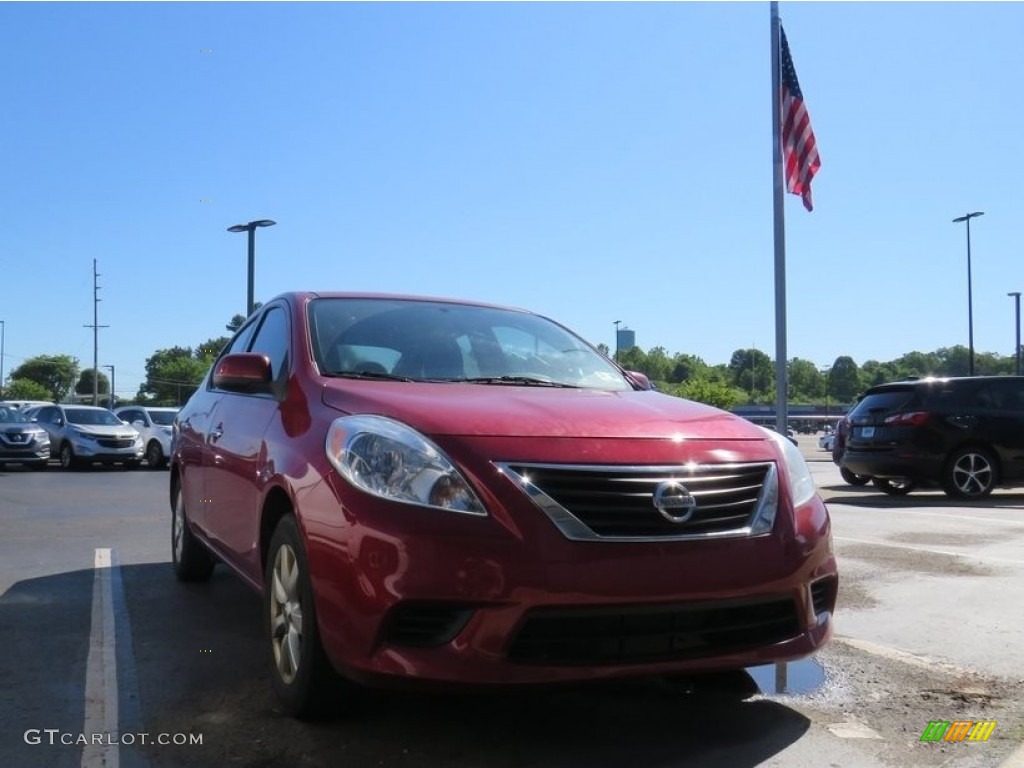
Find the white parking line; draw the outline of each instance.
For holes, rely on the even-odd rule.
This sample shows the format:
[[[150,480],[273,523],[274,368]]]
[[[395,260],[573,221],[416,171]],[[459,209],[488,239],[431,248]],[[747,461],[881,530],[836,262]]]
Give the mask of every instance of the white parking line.
[[[83,734],[104,734],[103,743],[91,743],[83,748],[81,763],[82,768],[119,768],[118,696],[114,612],[111,571],[118,566],[112,563],[111,550],[107,548],[95,549],[93,598],[89,649],[86,671]]]
[[[920,546],[854,538],[838,536],[833,536],[834,540],[848,542],[895,548],[903,549],[977,560],[1003,563],[1017,565],[1024,565],[1024,560],[1017,560],[987,556],[961,552],[934,549]]]

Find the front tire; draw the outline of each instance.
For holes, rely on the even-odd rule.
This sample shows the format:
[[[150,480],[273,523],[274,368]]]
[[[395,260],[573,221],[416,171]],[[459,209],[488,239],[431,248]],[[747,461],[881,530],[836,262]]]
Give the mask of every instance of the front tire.
[[[63,470],[69,470],[76,469],[82,466],[81,461],[75,457],[74,452],[70,444],[66,442],[61,445],[59,452],[59,457],[60,465]]]
[[[947,462],[943,472],[942,487],[948,496],[958,499],[979,499],[988,496],[997,484],[998,476],[995,460],[987,450],[976,448],[965,448],[954,453]]]
[[[912,480],[905,478],[876,478],[871,479],[873,484],[877,489],[891,496],[901,496],[909,494],[916,487],[916,483]]]
[[[287,714],[300,719],[308,719],[324,714],[334,694],[341,694],[344,683],[331,666],[321,644],[308,566],[300,531],[294,518],[286,515],[278,523],[270,542],[265,570],[264,593],[264,610],[266,635],[269,642],[274,690]]]
[[[147,446],[145,456],[148,466],[152,469],[159,469],[164,467],[167,462],[166,458],[163,453],[160,443],[153,439]]]
[[[848,484],[855,486],[863,486],[870,482],[872,479],[870,475],[860,475],[855,473],[844,467],[840,467],[840,473],[844,481]]]
[[[215,565],[215,559],[195,537],[190,530],[181,488],[178,487],[172,511],[172,562],[176,577],[183,582],[193,582],[209,580]]]

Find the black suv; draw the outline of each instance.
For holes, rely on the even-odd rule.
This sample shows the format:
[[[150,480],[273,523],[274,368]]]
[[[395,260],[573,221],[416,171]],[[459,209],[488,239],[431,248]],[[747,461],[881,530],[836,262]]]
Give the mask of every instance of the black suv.
[[[872,476],[875,487],[894,495],[906,494],[919,484],[938,484],[951,498],[970,499],[985,497],[998,485],[1024,484],[1024,376],[983,376],[966,378],[924,379],[890,383],[870,388],[848,416],[849,431],[841,466],[853,473]]]

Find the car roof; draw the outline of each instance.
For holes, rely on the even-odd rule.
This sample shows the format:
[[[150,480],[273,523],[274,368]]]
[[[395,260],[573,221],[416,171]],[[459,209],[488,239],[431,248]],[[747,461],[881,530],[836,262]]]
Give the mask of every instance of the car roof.
[[[443,303],[485,308],[500,309],[531,314],[537,314],[532,311],[516,307],[458,298],[408,294],[398,294],[367,292],[310,291],[296,291],[279,294],[266,303],[268,304],[275,300],[282,299],[301,303],[308,300],[319,299],[368,299],[398,301]]]
[[[986,376],[963,377],[927,377],[916,379],[909,379],[885,383],[872,386],[865,391],[864,396],[892,391],[905,391],[913,388],[955,385],[968,382],[1015,381],[1024,384],[1024,376],[996,375],[984,375]]]

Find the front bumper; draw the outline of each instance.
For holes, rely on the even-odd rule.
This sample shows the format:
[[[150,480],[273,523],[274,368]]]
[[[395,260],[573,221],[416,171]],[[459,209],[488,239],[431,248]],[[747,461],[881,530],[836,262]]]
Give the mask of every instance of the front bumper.
[[[827,512],[818,496],[797,511],[780,515],[772,535],[723,540],[631,543],[568,541],[538,514],[512,535],[494,520],[390,505],[364,496],[356,524],[342,525],[330,481],[309,492],[327,507],[334,503],[333,515],[302,515],[322,641],[334,665],[351,679],[376,684],[412,681],[464,685],[524,685],[730,669],[799,658],[812,653],[830,638],[838,581]]]

